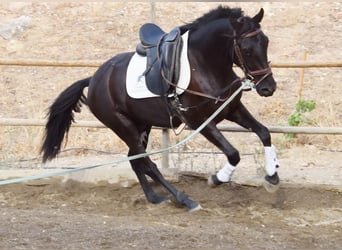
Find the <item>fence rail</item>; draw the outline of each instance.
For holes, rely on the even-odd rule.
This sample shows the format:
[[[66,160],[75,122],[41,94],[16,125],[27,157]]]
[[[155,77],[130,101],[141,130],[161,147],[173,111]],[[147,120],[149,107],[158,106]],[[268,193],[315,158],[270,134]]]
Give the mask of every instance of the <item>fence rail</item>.
[[[15,66],[23,66],[46,67],[98,67],[104,63],[104,61],[93,60],[83,61],[66,61],[68,60],[62,61],[48,60],[18,59],[0,59],[0,65]],[[276,68],[312,68],[335,67],[342,67],[342,62],[314,62],[305,61],[301,62],[295,62],[271,63],[271,67]]]
[[[63,61],[43,60],[21,59],[0,59],[0,65],[13,66],[49,67],[92,67],[96,68],[103,64],[103,61],[98,61],[94,60],[88,61]],[[270,133],[317,134],[323,134],[342,135],[342,128],[338,127],[285,127],[269,126]],[[299,68],[303,70],[305,68],[321,68],[342,67],[342,62],[315,62],[304,61],[300,62],[271,63],[271,67],[276,68]],[[45,120],[22,119],[0,118],[0,126],[44,126],[46,122]],[[73,124],[74,127],[81,127],[104,128],[104,125],[96,121],[79,121]],[[221,131],[240,132],[250,132],[242,127],[236,126],[218,125],[218,127]],[[163,147],[167,147],[169,143],[169,132],[166,128],[158,128],[162,130],[162,141]],[[169,167],[169,156],[167,152],[162,154],[162,167],[166,168]]]
[[[342,127],[302,127],[280,126],[267,126],[271,133],[282,133],[305,134],[325,134],[338,135],[342,135]],[[45,126],[46,122],[45,120],[35,119],[28,119],[6,118],[0,118],[0,126]],[[95,121],[78,121],[71,126],[76,127],[101,128],[106,128],[102,123]],[[226,132],[251,132],[239,126],[233,125],[222,125],[218,125],[219,130]],[[158,127],[155,129],[164,129]]]

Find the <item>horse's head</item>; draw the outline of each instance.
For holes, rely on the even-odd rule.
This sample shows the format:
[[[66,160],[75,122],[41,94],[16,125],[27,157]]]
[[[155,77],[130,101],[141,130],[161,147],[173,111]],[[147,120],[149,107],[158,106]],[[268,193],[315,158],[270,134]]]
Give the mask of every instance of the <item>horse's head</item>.
[[[264,12],[262,8],[259,13],[252,18],[246,17],[239,17],[233,25],[235,31],[234,40],[234,62],[241,67],[248,79],[252,80],[259,95],[267,97],[272,95],[276,89],[276,83],[272,75],[272,73],[267,56],[268,40],[267,36],[260,30],[260,23],[263,17]]]

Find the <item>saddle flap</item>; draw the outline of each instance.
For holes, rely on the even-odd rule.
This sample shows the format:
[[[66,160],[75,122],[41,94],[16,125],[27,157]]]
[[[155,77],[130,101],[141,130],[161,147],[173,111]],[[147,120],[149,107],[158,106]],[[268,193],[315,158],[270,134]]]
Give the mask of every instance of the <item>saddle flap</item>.
[[[166,33],[158,26],[152,23],[147,23],[140,27],[139,34],[141,43],[137,45],[136,50],[137,53],[142,56],[146,56],[147,60],[146,69],[143,74],[146,78],[146,84],[148,89],[153,93],[159,95],[166,95],[170,88],[169,82],[175,83],[179,80],[180,58],[182,47],[181,31],[179,27],[174,28],[170,33]]]
[[[151,47],[157,45],[157,44],[160,39],[165,33],[160,27],[152,23],[146,23],[141,27],[139,31],[139,35],[141,42],[144,46],[148,46]]]
[[[149,90],[147,85],[148,77],[143,73],[146,72],[146,65],[148,65],[148,59],[146,55],[142,56],[135,52],[131,59],[127,69],[126,76],[126,84],[127,92],[130,97],[139,99],[143,98],[156,97],[161,95],[154,93]],[[190,82],[191,75],[190,64],[188,58],[188,36],[189,32],[187,30],[181,37],[183,45],[181,50],[179,75],[178,81],[174,81],[177,85],[176,92],[180,96],[188,86]],[[155,92],[165,94],[161,88]],[[154,92],[156,87],[153,87]],[[154,47],[150,49],[155,49]],[[160,78],[159,83],[160,85]]]

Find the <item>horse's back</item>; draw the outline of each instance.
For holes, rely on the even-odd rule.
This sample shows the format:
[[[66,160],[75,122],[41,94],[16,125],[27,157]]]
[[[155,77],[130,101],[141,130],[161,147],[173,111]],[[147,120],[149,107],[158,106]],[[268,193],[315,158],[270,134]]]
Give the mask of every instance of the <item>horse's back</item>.
[[[101,65],[96,71],[92,77],[88,90],[87,103],[90,109],[95,116],[96,116],[101,120],[103,119],[99,118],[115,108],[114,106],[118,104],[126,95],[125,83],[126,73],[127,66],[133,53],[126,52],[116,55]],[[115,91],[112,90],[115,88]]]
[[[89,89],[90,93],[94,88],[94,90],[99,86],[97,85],[106,84],[108,88],[109,79],[110,81],[114,77],[115,82],[119,83],[120,81],[123,85],[125,83],[126,71],[129,62],[134,53],[132,52],[126,52],[128,53],[123,53],[116,55],[101,65],[94,74],[92,78],[90,84]]]
[[[115,116],[114,112],[120,112],[129,118],[140,124],[159,126],[170,126],[170,120],[165,103],[160,97],[137,99],[132,98],[127,94],[126,85],[126,81],[127,67],[134,52],[124,53],[115,56],[101,65],[92,77],[88,91],[88,105],[93,114],[101,121],[106,124],[106,121],[112,120]]]

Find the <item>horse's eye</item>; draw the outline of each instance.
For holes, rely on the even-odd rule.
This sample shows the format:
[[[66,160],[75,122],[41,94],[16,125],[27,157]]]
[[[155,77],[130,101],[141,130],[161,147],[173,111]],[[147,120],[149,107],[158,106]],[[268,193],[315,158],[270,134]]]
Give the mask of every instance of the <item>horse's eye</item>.
[[[252,49],[253,48],[243,48],[242,50],[243,54],[247,57],[251,57],[253,52]]]

